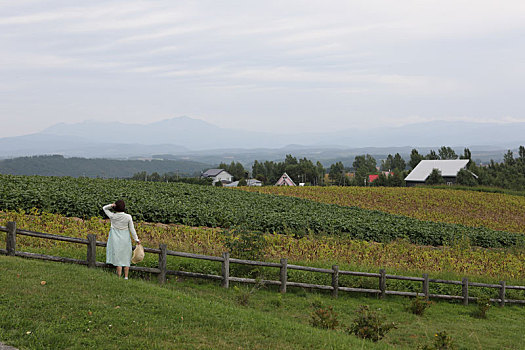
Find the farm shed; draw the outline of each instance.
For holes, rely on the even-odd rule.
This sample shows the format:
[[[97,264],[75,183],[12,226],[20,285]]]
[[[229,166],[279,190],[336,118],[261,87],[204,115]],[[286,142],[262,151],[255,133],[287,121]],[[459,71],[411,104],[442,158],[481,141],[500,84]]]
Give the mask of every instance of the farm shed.
[[[255,186],[259,187],[262,186],[262,182],[256,179],[248,179],[247,182],[247,186]]]
[[[461,159],[459,160],[422,160],[410,173],[405,179],[407,186],[414,186],[418,184],[424,184],[426,180],[431,173],[433,169],[438,169],[447,184],[452,184],[456,182],[456,178],[458,173],[461,169],[465,169],[470,160],[466,159]]]
[[[210,169],[200,175],[203,178],[212,178],[213,180],[213,184],[214,184],[219,181],[223,182],[224,183],[231,183],[233,180],[233,176],[223,169]]]
[[[285,172],[276,183],[275,186],[297,186],[292,179],[288,176],[286,172]]]
[[[262,186],[262,182],[256,179],[250,179],[246,180],[246,186]],[[238,187],[239,185],[239,181],[235,181],[224,185],[224,187]]]

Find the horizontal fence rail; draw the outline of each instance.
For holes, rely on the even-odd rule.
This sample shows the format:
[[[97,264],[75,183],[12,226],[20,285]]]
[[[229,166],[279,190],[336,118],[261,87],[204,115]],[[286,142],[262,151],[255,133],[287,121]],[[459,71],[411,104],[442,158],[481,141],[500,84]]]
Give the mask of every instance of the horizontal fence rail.
[[[419,297],[450,300],[461,300],[465,306],[471,301],[477,301],[476,297],[469,296],[469,287],[493,288],[499,291],[498,298],[493,298],[489,300],[503,306],[507,303],[521,304],[525,305],[525,300],[514,300],[505,298],[506,290],[525,290],[525,286],[517,286],[507,285],[504,280],[498,284],[471,282],[465,277],[460,281],[436,279],[429,278],[428,274],[423,274],[422,277],[404,276],[387,274],[383,268],[377,273],[339,270],[338,266],[334,265],[331,269],[288,264],[286,258],[281,259],[279,263],[271,262],[265,262],[230,258],[227,251],[220,257],[168,250],[165,244],[160,244],[158,249],[144,247],[145,252],[159,255],[159,263],[157,268],[137,266],[130,266],[130,270],[135,271],[157,274],[159,283],[164,284],[168,275],[216,280],[220,280],[223,287],[228,288],[230,282],[272,285],[279,286],[280,293],[286,293],[287,287],[296,287],[332,291],[332,296],[337,297],[339,291],[346,292],[374,294],[382,298],[388,295]],[[107,247],[107,242],[97,241],[95,234],[89,234],[87,239],[78,238],[18,229],[15,222],[9,222],[6,227],[0,225],[0,231],[7,232],[6,243],[6,249],[0,249],[0,254],[13,256],[86,265],[90,267],[114,267],[112,265],[96,261],[96,247]],[[16,235],[28,236],[32,237],[87,245],[87,258],[84,260],[18,251],[16,249]],[[171,256],[219,262],[221,263],[221,275],[215,275],[195,272],[167,270],[167,256]],[[245,265],[276,268],[280,269],[280,280],[262,280],[230,276],[230,263]],[[332,277],[332,285],[322,285],[288,281],[287,270],[295,270],[328,274]],[[350,276],[374,278],[378,279],[378,289],[356,288],[339,286],[339,276]],[[386,283],[388,279],[418,282],[422,284],[422,292],[411,292],[387,290]],[[451,295],[433,294],[429,292],[429,283],[442,284],[461,285],[462,295]]]

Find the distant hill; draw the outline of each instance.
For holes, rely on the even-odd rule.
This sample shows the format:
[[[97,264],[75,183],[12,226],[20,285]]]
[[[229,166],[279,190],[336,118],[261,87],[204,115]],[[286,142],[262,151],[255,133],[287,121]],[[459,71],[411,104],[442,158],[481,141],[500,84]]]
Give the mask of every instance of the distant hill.
[[[510,123],[506,124],[454,122],[441,121],[413,124],[397,127],[372,126],[367,129],[345,129],[334,132],[300,133],[293,130],[286,130],[273,133],[224,128],[200,120],[187,117],[180,117],[147,124],[128,124],[117,122],[99,122],[89,121],[72,124],[57,124],[39,133],[15,137],[0,138],[0,158],[4,158],[48,154],[58,154],[70,157],[112,158],[149,157],[155,154],[170,154],[178,158],[187,157],[192,160],[202,161],[204,155],[215,159],[204,161],[208,163],[219,163],[228,159],[216,159],[218,154],[228,158],[240,155],[247,159],[271,159],[273,155],[283,153],[323,153],[322,159],[340,159],[342,154],[353,159],[347,150],[376,150],[378,155],[395,154],[394,149],[437,149],[442,146],[449,146],[459,150],[467,146],[473,151],[491,152],[517,148],[525,143],[525,123]]]
[[[205,170],[211,167],[210,165],[198,162],[186,160],[127,160],[72,158],[66,158],[60,155],[51,155],[47,156],[41,156],[21,157],[12,159],[0,160],[0,174],[25,175],[62,176],[80,177],[81,176],[91,177],[114,178],[127,178],[138,172],[146,171],[148,173],[158,172],[160,174],[170,172],[177,173],[182,176],[192,176],[199,175],[201,171]]]

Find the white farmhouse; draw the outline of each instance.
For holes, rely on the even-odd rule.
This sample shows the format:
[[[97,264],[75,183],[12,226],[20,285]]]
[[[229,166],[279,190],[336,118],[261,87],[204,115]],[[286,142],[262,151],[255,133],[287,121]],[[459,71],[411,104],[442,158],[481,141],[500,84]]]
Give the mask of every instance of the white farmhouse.
[[[466,169],[469,159],[460,159],[458,160],[422,160],[410,173],[405,179],[407,186],[413,186],[419,184],[424,184],[426,180],[431,173],[433,169],[438,169],[448,185],[456,182],[458,172],[462,169]]]
[[[201,175],[201,177],[206,178],[212,178],[213,180],[212,184],[214,185],[216,182],[220,181],[227,184],[232,182],[233,180],[233,176],[223,169],[209,169]]]

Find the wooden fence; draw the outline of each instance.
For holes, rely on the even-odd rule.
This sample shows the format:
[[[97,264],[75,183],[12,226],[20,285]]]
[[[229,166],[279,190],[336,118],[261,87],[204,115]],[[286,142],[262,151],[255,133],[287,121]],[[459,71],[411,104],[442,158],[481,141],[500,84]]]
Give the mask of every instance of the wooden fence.
[[[462,281],[431,279],[426,273],[419,277],[415,277],[386,274],[385,269],[380,269],[378,273],[360,272],[339,270],[338,266],[334,265],[331,269],[318,268],[289,264],[286,258],[280,259],[280,263],[254,261],[230,258],[228,252],[223,253],[221,257],[209,256],[168,250],[166,244],[160,244],[158,249],[144,247],[146,253],[158,254],[158,268],[131,266],[129,270],[158,274],[158,283],[165,284],[167,275],[219,280],[224,288],[229,288],[229,282],[254,283],[260,283],[279,286],[280,293],[286,293],[287,287],[297,287],[326,290],[331,291],[333,297],[337,297],[339,291],[348,292],[371,293],[383,298],[387,295],[420,296],[426,299],[433,298],[451,300],[461,300],[465,306],[478,298],[469,296],[469,287],[475,287],[494,288],[499,290],[499,298],[489,300],[503,306],[507,303],[525,304],[525,300],[519,300],[505,299],[506,290],[525,290],[525,286],[518,286],[506,285],[505,280],[497,284],[491,284],[471,282],[465,277]],[[89,233],[86,239],[29,231],[16,228],[16,222],[8,222],[7,227],[0,226],[0,231],[7,232],[6,243],[6,249],[0,249],[0,254],[30,258],[86,265],[91,268],[98,267],[113,267],[110,265],[96,261],[96,246],[106,247],[106,242],[96,240],[96,235]],[[87,245],[87,258],[84,260],[18,251],[16,249],[16,235],[30,236],[40,238]],[[172,256],[220,262],[222,266],[221,275],[215,275],[183,271],[167,270],[167,256]],[[230,276],[230,263],[275,268],[280,268],[280,280],[259,280]],[[287,281],[288,270],[299,270],[320,273],[330,274],[332,278],[332,285],[322,285]],[[378,289],[371,289],[345,287],[339,285],[339,276],[356,276],[374,278],[378,278]],[[388,279],[422,282],[422,292],[411,292],[387,290],[386,284]],[[462,287],[462,295],[445,295],[428,293],[430,283],[458,285]]]

